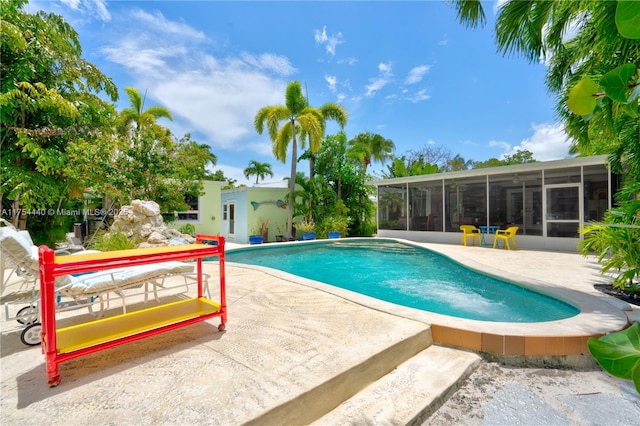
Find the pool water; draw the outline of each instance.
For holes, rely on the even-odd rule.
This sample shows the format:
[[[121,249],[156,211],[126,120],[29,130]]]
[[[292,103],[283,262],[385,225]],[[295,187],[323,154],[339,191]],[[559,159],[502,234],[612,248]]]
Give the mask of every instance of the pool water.
[[[577,315],[580,311],[569,304],[503,280],[471,270],[454,261],[431,250],[389,240],[353,241],[340,240],[331,242],[284,245],[272,245],[229,251],[225,257],[226,261],[269,267],[397,304],[445,315],[476,320],[508,322],[537,322],[557,320]]]

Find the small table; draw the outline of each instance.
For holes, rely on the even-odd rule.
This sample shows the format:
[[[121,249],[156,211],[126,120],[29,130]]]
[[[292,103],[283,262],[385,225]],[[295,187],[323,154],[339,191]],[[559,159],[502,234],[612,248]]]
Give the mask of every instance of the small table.
[[[491,225],[487,226],[483,226],[479,226],[479,228],[481,232],[481,245],[484,246],[491,246],[491,244],[486,242],[486,238],[485,235],[488,234],[495,234],[498,229],[499,231],[500,227],[501,226],[495,226]]]

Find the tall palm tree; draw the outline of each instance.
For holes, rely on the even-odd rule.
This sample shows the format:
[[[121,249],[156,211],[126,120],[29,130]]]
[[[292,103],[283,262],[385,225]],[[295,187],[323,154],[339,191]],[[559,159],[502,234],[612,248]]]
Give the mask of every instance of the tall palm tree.
[[[260,179],[264,180],[267,175],[273,178],[274,174],[271,169],[271,165],[268,163],[261,163],[255,160],[251,160],[248,167],[244,169],[244,175],[248,180],[250,176],[256,175],[256,179],[255,183],[258,184],[258,180]]]
[[[295,188],[296,169],[298,156],[298,141],[302,144],[308,143],[310,152],[314,153],[319,150],[324,135],[326,120],[331,119],[336,121],[342,127],[346,126],[347,114],[343,107],[330,103],[318,108],[311,107],[303,94],[300,82],[292,81],[287,86],[285,94],[285,105],[265,106],[258,111],[254,119],[254,124],[258,133],[262,134],[266,128],[272,143],[272,150],[275,157],[284,163],[286,162],[286,154],[290,143],[292,148],[291,161],[291,172],[289,184],[288,218],[287,237],[292,238],[293,208],[293,195]],[[281,127],[280,122],[284,122]]]
[[[373,160],[384,164],[384,161],[393,157],[393,150],[395,149],[395,145],[393,141],[378,134],[374,134],[370,132],[364,132],[359,134],[349,142],[349,156],[358,159],[362,164],[366,174],[367,167],[372,164]]]
[[[139,139],[141,129],[145,126],[154,125],[157,119],[162,118],[172,119],[170,112],[166,108],[159,106],[152,106],[143,111],[144,103],[144,99],[136,88],[126,87],[125,90],[129,98],[131,107],[123,109],[120,113],[121,127],[125,132],[130,131],[131,125],[135,125],[133,132],[136,140]]]

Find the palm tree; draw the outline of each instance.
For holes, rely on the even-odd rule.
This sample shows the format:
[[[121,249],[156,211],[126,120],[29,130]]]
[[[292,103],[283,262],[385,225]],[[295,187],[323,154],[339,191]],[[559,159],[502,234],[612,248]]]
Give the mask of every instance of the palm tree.
[[[597,107],[589,119],[572,113],[567,107],[568,92],[585,77],[602,77],[605,73],[625,64],[635,64],[637,69],[640,65],[640,41],[622,36],[617,26],[617,9],[623,3],[637,11],[638,6],[634,2],[561,0],[557,1],[535,0],[509,1],[502,5],[498,13],[495,31],[498,50],[504,54],[519,54],[534,64],[544,58],[548,64],[546,84],[550,91],[557,94],[556,109],[567,133],[574,141],[572,150],[588,155],[595,152],[612,154],[612,167],[620,172],[624,169],[629,182],[640,180],[640,146],[637,142],[640,131],[637,105],[621,105],[606,97],[600,100]],[[484,23],[484,14],[479,0],[453,0],[452,4],[461,22],[471,27]],[[565,37],[568,29],[573,33],[571,38]]]
[[[354,158],[358,159],[362,164],[366,174],[367,167],[374,161],[384,163],[385,160],[393,157],[393,150],[395,149],[395,145],[393,141],[378,134],[374,134],[370,132],[364,132],[359,134],[349,142],[349,155]]]
[[[447,163],[445,167],[445,171],[455,171],[468,170],[473,164],[473,160],[466,160],[459,154],[447,161]]]
[[[267,163],[261,163],[255,160],[251,160],[248,167],[244,169],[244,175],[248,180],[250,176],[256,175],[256,179],[255,183],[258,184],[258,180],[260,179],[264,180],[267,175],[273,178],[274,174],[271,169],[271,165]]]
[[[135,124],[134,132],[135,140],[139,139],[141,129],[145,126],[154,125],[157,119],[164,118],[173,119],[170,113],[166,108],[159,106],[152,106],[143,111],[144,103],[144,99],[136,89],[131,87],[124,88],[130,100],[131,107],[123,109],[120,113],[121,127],[125,132],[129,131],[132,125]]]
[[[289,184],[288,218],[287,237],[292,238],[293,208],[293,194],[295,190],[296,167],[298,156],[298,140],[303,145],[308,141],[310,153],[314,153],[319,150],[324,135],[326,120],[331,119],[336,121],[342,127],[346,126],[347,114],[343,107],[335,104],[328,103],[319,108],[310,107],[303,94],[300,82],[292,81],[287,86],[285,94],[285,105],[265,106],[258,111],[254,119],[254,124],[259,135],[266,129],[272,142],[273,155],[285,164],[286,155],[290,142],[292,147],[291,162],[291,174]],[[281,127],[280,122],[284,122]]]

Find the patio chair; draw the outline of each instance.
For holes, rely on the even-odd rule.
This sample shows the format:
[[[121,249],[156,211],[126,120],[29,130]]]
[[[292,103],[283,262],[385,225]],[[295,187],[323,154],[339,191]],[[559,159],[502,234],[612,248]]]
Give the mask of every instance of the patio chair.
[[[494,239],[493,248],[496,248],[498,245],[498,241],[503,241],[503,248],[505,247],[511,251],[510,242],[512,242],[514,250],[517,249],[515,238],[515,236],[519,228],[518,226],[512,226],[504,230],[497,230],[495,234]]]
[[[475,245],[477,239],[480,243],[481,234],[480,229],[473,225],[461,225],[459,229],[463,232],[462,239],[462,245],[467,246],[468,237],[472,239],[472,245]]]
[[[166,279],[177,276],[183,277],[185,292],[189,285],[197,283],[197,277],[193,263],[172,261],[148,265],[126,267],[71,276],[63,276],[56,278],[56,292],[58,296],[58,310],[74,309],[79,306],[87,305],[89,312],[100,318],[109,307],[110,294],[114,292],[122,301],[122,310],[126,313],[126,296],[143,295],[146,303],[151,289],[155,299],[159,303],[158,289],[167,289],[176,287],[165,287]],[[15,319],[26,327],[21,336],[21,340],[28,345],[40,344],[39,335],[28,329],[33,326],[40,326],[40,312],[39,305],[40,299],[38,282],[39,276],[38,249],[32,242],[26,231],[20,231],[6,226],[0,228],[0,253],[3,265],[9,264],[20,278],[20,290],[28,290],[21,297],[4,303],[6,320]],[[14,317],[10,313],[10,305],[27,305],[17,311]],[[205,293],[209,293],[208,275],[203,274]],[[143,291],[134,293],[125,293],[125,290],[143,287]],[[94,314],[93,305],[99,301],[99,311]],[[72,299],[73,303],[62,302],[63,296]],[[11,273],[2,283],[2,290],[11,277]],[[88,251],[73,253],[69,256],[91,252]],[[56,251],[57,255],[69,253]]]

